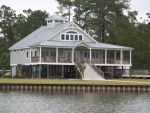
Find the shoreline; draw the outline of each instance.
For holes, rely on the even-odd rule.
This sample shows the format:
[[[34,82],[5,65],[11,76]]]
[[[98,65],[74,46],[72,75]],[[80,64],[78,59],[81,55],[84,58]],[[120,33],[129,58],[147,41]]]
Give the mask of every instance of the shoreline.
[[[20,91],[37,92],[123,92],[121,93],[130,92],[139,92],[143,93],[147,92],[150,93],[150,86],[148,85],[98,85],[90,84],[92,85],[88,84],[32,84],[20,83],[22,84],[14,83],[0,83],[0,91]]]

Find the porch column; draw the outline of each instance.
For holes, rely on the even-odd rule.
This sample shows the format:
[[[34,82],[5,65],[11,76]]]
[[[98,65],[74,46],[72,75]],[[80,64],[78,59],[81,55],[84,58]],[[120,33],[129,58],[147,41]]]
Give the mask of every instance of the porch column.
[[[116,59],[116,57],[117,51],[114,51],[114,59]]]
[[[31,53],[31,47],[30,50],[30,64],[31,62],[31,56],[32,58]]]
[[[91,47],[90,49],[90,62],[91,60]]]
[[[74,61],[74,48],[72,48],[72,64]]]
[[[40,51],[39,58],[39,62],[41,62],[41,48],[40,46]]]
[[[107,64],[107,49],[105,49],[105,64]]]
[[[132,62],[132,50],[130,50],[130,65]]]
[[[56,49],[56,63],[58,63],[58,46]]]
[[[120,63],[122,64],[123,55],[123,51],[121,49],[120,51]]]

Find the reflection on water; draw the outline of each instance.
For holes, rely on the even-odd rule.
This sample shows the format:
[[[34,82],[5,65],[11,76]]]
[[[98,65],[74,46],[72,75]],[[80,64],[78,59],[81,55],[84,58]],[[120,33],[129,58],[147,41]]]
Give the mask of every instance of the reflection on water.
[[[0,113],[149,113],[150,111],[150,98],[149,94],[145,93],[61,93],[63,92],[57,93],[35,93],[27,92],[29,93],[23,92],[0,92]]]

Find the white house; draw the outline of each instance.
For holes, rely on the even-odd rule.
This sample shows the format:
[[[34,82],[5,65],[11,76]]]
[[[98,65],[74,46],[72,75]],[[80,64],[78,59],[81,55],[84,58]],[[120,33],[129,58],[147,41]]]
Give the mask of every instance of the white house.
[[[98,42],[90,36],[78,26],[73,22],[67,22],[65,17],[58,16],[53,16],[46,18],[47,26],[42,26],[9,48],[10,52],[10,64],[12,72],[13,77],[16,73],[16,69],[23,69],[23,73],[30,75],[30,77],[38,76],[39,77],[48,78],[52,76],[57,77],[62,76],[65,78],[79,78],[74,69],[76,61],[84,61],[86,68],[84,72],[84,76],[82,76],[82,79],[102,79],[100,72],[101,73],[105,73],[109,72],[113,73],[121,73],[120,69],[132,66],[132,52],[133,48],[129,47],[122,46],[103,43]]]

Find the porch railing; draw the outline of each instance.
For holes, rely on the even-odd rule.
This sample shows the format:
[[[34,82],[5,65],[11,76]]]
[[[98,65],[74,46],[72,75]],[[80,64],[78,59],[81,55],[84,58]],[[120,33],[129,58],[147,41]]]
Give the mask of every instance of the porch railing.
[[[105,59],[106,58],[92,58],[91,61],[92,63],[97,64],[105,64]],[[109,64],[121,64],[121,60],[120,59],[108,58],[107,57],[107,62],[106,63]],[[122,64],[130,64],[130,60],[128,59],[123,59],[122,62]]]
[[[41,57],[41,62],[47,62],[52,63],[56,63],[56,57],[54,56],[50,57]],[[58,63],[72,63],[72,57],[58,57]],[[40,58],[38,57],[32,57],[31,60],[31,62],[39,62],[40,60]]]
[[[72,63],[72,57],[58,57],[58,62],[61,63]]]
[[[56,63],[56,56],[51,56],[53,57],[41,57],[41,62]],[[72,57],[58,57],[58,63],[72,63]],[[92,58],[91,61],[93,64],[105,64],[105,58]],[[107,64],[121,64],[121,60],[120,59],[108,58],[107,59]],[[33,57],[31,58],[31,62],[39,62],[40,60],[39,56],[37,57]],[[130,64],[130,60],[128,59],[123,59],[122,62],[122,64]],[[83,61],[88,62],[88,60],[85,60]],[[76,60],[74,59],[74,61],[78,61]]]

